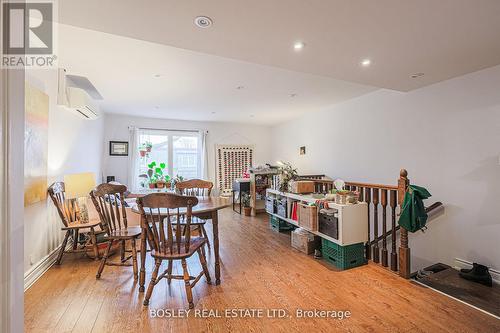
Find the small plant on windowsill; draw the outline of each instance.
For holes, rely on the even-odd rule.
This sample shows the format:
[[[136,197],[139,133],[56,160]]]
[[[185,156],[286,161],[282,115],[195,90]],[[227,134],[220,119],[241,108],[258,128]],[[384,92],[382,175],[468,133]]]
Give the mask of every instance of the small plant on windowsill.
[[[154,176],[157,181],[156,183],[156,187],[159,188],[164,188],[167,184],[167,187],[169,187],[170,177],[169,175],[164,173],[165,167],[166,169],[166,164],[164,163],[159,163],[159,165],[156,164],[156,162],[153,162],[148,165],[149,168],[154,170]]]
[[[139,175],[140,178],[144,178],[145,179],[144,184],[147,183],[149,188],[153,190],[156,186],[156,180],[154,177],[154,172],[150,167],[147,172],[147,173]]]
[[[172,188],[175,188],[176,184],[181,182],[185,180],[185,178],[184,177],[177,174],[176,176],[171,179],[171,184]]]
[[[247,192],[243,192],[241,196],[241,202],[243,206],[245,216],[250,216],[251,214],[251,198],[249,193]]]

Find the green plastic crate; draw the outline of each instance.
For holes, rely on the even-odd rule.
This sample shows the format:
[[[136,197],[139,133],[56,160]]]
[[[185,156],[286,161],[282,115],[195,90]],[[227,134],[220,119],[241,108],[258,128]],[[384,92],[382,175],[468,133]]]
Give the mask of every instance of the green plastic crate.
[[[290,230],[294,229],[292,225],[281,219],[273,215],[269,215],[270,226],[272,230],[279,232],[282,231]]]
[[[363,265],[367,263],[364,252],[365,248],[363,243],[360,243],[344,246],[337,245],[337,244],[326,239],[322,239],[322,254],[325,259],[329,262],[333,264],[338,268],[343,270],[352,268]]]

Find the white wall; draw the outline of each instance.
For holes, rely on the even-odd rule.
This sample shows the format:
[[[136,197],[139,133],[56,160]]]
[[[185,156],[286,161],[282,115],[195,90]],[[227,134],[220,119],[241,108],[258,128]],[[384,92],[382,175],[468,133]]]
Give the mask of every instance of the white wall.
[[[500,200],[500,66],[492,68],[443,82],[407,93],[381,90],[347,101],[328,110],[310,114],[273,128],[273,160],[281,159],[291,161],[303,173],[319,173],[348,180],[392,184],[396,183],[400,168],[407,168],[411,182],[428,188],[433,195],[427,202],[442,201],[445,205],[445,215],[431,222],[425,235],[419,232],[410,235],[410,246],[412,250],[413,270],[438,261],[450,264],[457,258],[480,262],[500,269],[500,215],[497,210]],[[306,145],[307,155],[299,156],[299,147]]]
[[[64,175],[85,172],[94,172],[98,182],[102,179],[102,167],[104,118],[92,121],[86,120],[72,112],[56,105],[57,101],[57,70],[26,70],[26,80],[33,86],[48,94],[49,98],[48,172],[48,184],[63,180]],[[61,244],[63,234],[60,230],[62,224],[49,197],[47,201],[25,207],[24,264],[25,273],[32,268]]]
[[[210,180],[215,181],[215,144],[254,144],[255,148],[254,165],[269,163],[271,159],[271,149],[270,145],[271,127],[245,124],[213,122],[203,122],[172,120],[148,118],[143,118],[121,115],[111,114],[107,114],[105,121],[106,132],[105,135],[105,141],[104,176],[115,176],[117,181],[121,182],[126,184],[128,171],[127,165],[128,157],[109,156],[109,141],[129,141],[129,134],[128,127],[132,126],[148,128],[208,130],[207,140],[208,162],[208,173]],[[130,150],[137,147],[129,147]]]

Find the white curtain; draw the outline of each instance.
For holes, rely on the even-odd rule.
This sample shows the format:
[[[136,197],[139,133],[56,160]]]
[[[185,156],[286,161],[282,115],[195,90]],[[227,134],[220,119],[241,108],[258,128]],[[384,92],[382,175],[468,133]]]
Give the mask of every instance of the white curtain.
[[[139,179],[137,161],[138,163],[138,152],[139,138],[138,133],[139,131],[137,127],[129,126],[129,145],[128,168],[128,175],[127,184],[128,190],[134,193],[139,190],[138,181]]]
[[[202,131],[199,131],[199,140],[201,148],[201,178],[205,180],[209,180],[208,163],[208,158],[207,139],[208,131],[204,130],[200,130]]]

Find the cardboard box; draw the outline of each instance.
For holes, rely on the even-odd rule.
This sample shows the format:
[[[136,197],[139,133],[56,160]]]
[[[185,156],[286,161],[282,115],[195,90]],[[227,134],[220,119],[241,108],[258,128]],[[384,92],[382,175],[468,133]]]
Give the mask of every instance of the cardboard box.
[[[313,193],[315,189],[315,185],[314,181],[310,181],[301,180],[297,181],[291,181],[289,184],[289,191],[292,193],[302,194],[303,193]]]

